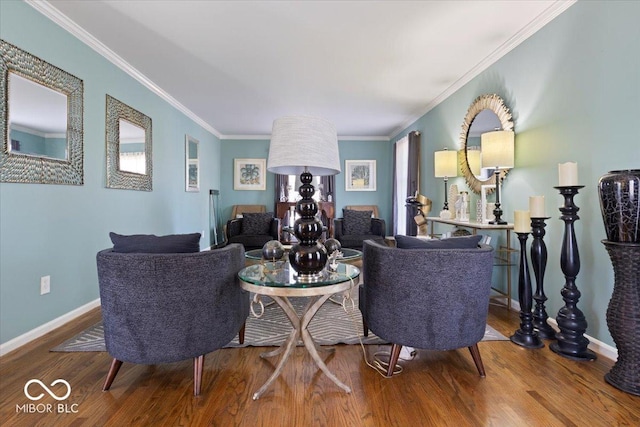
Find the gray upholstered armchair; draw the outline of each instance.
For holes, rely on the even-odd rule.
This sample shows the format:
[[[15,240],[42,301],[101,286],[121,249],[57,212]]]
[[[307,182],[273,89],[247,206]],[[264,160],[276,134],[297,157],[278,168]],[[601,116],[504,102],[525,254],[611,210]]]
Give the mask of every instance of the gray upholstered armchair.
[[[372,214],[377,214],[377,209],[378,208],[369,210],[351,209],[343,208],[343,218],[338,218],[334,219],[334,238],[338,240],[343,247],[361,250],[365,240],[372,240],[383,244],[385,236],[385,222],[383,219],[372,217]]]
[[[274,217],[273,213],[244,213],[242,218],[235,218],[228,221],[226,227],[226,234],[228,243],[239,243],[243,245],[246,250],[258,249],[263,247],[265,243],[271,240],[278,240],[280,233],[280,220]]]
[[[450,350],[468,346],[480,376],[485,374],[477,344],[484,336],[489,300],[493,260],[493,248],[487,245],[466,249],[401,249],[366,241],[363,250],[363,284],[359,288],[359,303],[366,335],[369,329],[381,338],[393,344],[387,376],[391,376],[403,346],[432,350]]]
[[[243,342],[244,324],[249,312],[249,293],[241,290],[236,273],[244,266],[244,248],[238,244],[232,244],[220,249],[191,253],[118,253],[110,249],[97,253],[97,264],[106,350],[114,358],[102,390],[108,390],[123,362],[142,364],[168,363],[194,358],[194,395],[200,394],[204,355],[225,346],[238,334]]]

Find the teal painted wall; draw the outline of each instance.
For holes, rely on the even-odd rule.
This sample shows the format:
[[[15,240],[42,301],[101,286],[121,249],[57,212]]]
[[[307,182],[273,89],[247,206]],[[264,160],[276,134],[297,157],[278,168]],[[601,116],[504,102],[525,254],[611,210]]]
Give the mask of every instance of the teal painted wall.
[[[458,138],[463,119],[469,106],[479,94],[499,93],[513,113],[516,133],[516,166],[505,180],[503,202],[507,220],[513,221],[513,210],[528,209],[528,196],[545,195],[548,216],[553,217],[548,221],[546,241],[549,253],[545,282],[548,314],[554,318],[563,304],[560,292],[565,282],[559,263],[564,224],[559,218],[562,199],[553,187],[558,185],[558,163],[573,161],[578,163],[580,182],[586,186],[574,200],[580,208],[580,219],[575,225],[581,260],[581,269],[576,282],[582,294],[578,307],[585,313],[588,323],[587,334],[613,346],[606,324],[606,308],[612,293],[614,279],[610,260],[600,241],[606,237],[599,209],[597,190],[598,179],[609,170],[640,168],[640,145],[634,124],[640,111],[640,28],[637,19],[640,14],[640,2],[591,1],[577,3],[397,136],[394,140],[412,130],[419,130],[423,133],[422,168],[422,185],[427,196],[433,199],[437,212],[443,204],[442,181],[433,178],[433,151],[446,147],[458,149]],[[517,295],[517,272],[513,271],[513,293]],[[452,180],[462,189],[466,187],[463,178]]]
[[[84,186],[74,186],[0,183],[0,342],[4,343],[98,298],[98,293],[95,253],[112,245],[107,234],[112,231],[125,234],[142,233],[164,234],[198,232],[208,229],[208,189],[220,187],[220,141],[81,42],[23,2],[3,0],[0,4],[0,38],[84,80]],[[151,117],[153,137],[153,192],[109,189],[105,188],[105,97],[107,93]],[[189,134],[200,141],[201,161],[201,192],[188,194],[185,190],[185,134]],[[51,275],[51,294],[39,296],[40,276]],[[208,231],[201,241],[201,247],[209,247]]]
[[[341,210],[344,205],[377,204],[380,209],[380,216],[390,223],[391,215],[391,195],[392,183],[387,177],[391,176],[392,162],[388,155],[390,142],[384,141],[348,141],[339,141],[339,148],[342,172],[336,176],[336,192],[334,200],[336,204],[336,215],[341,217]],[[267,185],[265,191],[237,191],[233,189],[233,172],[234,158],[268,158],[269,140],[222,140],[221,161],[222,188],[220,202],[223,217],[225,221],[230,218],[232,206],[238,204],[261,204],[266,205],[268,210],[274,210],[275,190],[274,175],[267,172]],[[377,192],[346,192],[344,178],[345,160],[376,160],[377,176]]]

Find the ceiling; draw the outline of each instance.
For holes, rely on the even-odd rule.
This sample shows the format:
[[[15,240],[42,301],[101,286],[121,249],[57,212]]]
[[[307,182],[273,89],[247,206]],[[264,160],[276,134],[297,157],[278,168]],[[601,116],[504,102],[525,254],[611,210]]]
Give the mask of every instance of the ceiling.
[[[273,120],[284,115],[310,115],[323,117],[333,122],[341,138],[358,137],[387,139],[395,135],[570,6],[574,2],[544,1],[234,1],[52,0],[41,2],[26,0],[34,7],[42,11],[219,137],[226,138],[264,137],[270,135]]]

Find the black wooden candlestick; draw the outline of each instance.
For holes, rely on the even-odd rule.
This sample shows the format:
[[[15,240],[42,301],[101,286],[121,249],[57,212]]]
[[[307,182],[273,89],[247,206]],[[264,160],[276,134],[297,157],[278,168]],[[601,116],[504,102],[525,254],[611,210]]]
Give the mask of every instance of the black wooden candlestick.
[[[520,319],[520,328],[509,338],[513,343],[528,348],[540,348],[545,346],[534,329],[532,311],[532,291],[526,248],[526,242],[529,233],[516,232],[520,243],[520,261],[518,291],[519,289]]]
[[[531,261],[536,283],[536,291],[533,298],[536,302],[533,312],[533,325],[541,339],[555,339],[555,330],[547,323],[548,315],[546,311],[545,304],[547,298],[544,292],[544,278],[547,261],[547,249],[544,241],[545,231],[545,220],[551,217],[531,217],[531,223],[533,240],[531,246]]]
[[[565,279],[565,284],[561,292],[565,305],[560,309],[556,318],[560,331],[556,335],[557,341],[550,345],[551,350],[564,357],[578,361],[587,361],[596,359],[595,353],[587,348],[589,340],[583,336],[587,326],[585,316],[577,306],[581,294],[575,283],[576,278],[580,269],[580,258],[574,228],[574,222],[580,218],[576,213],[580,210],[574,203],[573,198],[583,186],[560,186],[556,188],[564,198],[564,205],[559,208],[563,216],[559,218],[565,222],[565,226],[560,263]]]

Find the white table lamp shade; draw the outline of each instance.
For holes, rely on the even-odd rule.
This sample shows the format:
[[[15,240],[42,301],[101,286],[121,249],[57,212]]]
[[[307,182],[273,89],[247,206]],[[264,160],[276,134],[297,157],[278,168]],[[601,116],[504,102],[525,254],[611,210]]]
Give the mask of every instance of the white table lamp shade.
[[[503,169],[509,169],[514,167],[514,131],[494,131],[481,134],[482,166]]]
[[[322,176],[339,174],[341,171],[336,127],[330,122],[321,118],[302,116],[291,116],[276,119],[273,123],[267,166],[267,170],[274,173],[289,175],[298,175],[307,170],[313,175]]]
[[[434,175],[436,178],[451,177],[457,177],[457,152],[455,151],[444,150],[434,152]]]

